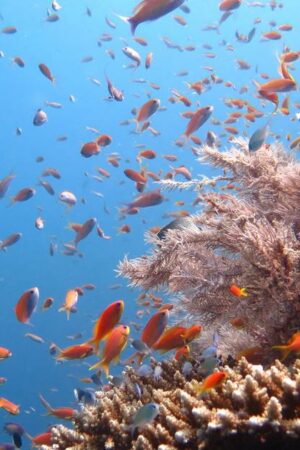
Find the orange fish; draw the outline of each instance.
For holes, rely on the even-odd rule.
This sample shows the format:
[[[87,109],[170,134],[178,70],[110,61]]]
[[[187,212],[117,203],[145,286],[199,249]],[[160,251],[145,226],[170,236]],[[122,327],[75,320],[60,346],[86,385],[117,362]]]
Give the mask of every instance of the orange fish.
[[[261,91],[269,93],[282,92],[288,92],[292,90],[296,90],[296,82],[290,79],[286,78],[282,78],[278,79],[274,79],[267,82],[261,85],[260,84],[259,92],[261,95]]]
[[[239,8],[241,4],[242,0],[222,0],[220,4],[219,5],[219,9],[222,11],[231,11],[231,10]]]
[[[35,436],[30,436],[27,433],[27,436],[29,436],[33,446],[33,447],[35,446],[39,447],[43,445],[52,446],[52,433],[50,432],[43,432],[45,433],[41,433]]]
[[[148,69],[149,69],[152,63],[153,55],[153,53],[151,52],[147,54],[145,61],[145,68]]]
[[[173,326],[164,332],[156,342],[152,346],[153,350],[158,350],[164,353],[177,348],[181,347],[185,345],[184,337],[184,333],[188,330],[184,327],[178,326]]]
[[[142,342],[146,344],[150,349],[160,337],[164,331],[167,325],[169,314],[168,310],[165,307],[155,313],[149,320],[145,326],[142,332],[141,337]]]
[[[126,169],[125,168],[124,173],[127,177],[133,181],[144,184],[148,181],[147,180],[143,174],[136,171],[132,169]]]
[[[183,338],[185,342],[185,343],[189,343],[193,340],[198,337],[201,332],[202,328],[200,325],[192,325],[191,327],[187,328],[185,332],[183,334]]]
[[[15,313],[18,320],[22,323],[29,323],[29,320],[32,314],[35,310],[39,299],[39,291],[37,287],[34,287],[24,292],[18,301],[15,308]]]
[[[112,137],[108,135],[104,134],[100,136],[96,139],[96,143],[101,147],[104,147],[110,145],[112,141]]]
[[[88,158],[94,155],[96,155],[100,153],[100,147],[97,143],[97,142],[92,141],[86,143],[82,146],[80,152],[83,157]]]
[[[49,308],[53,305],[54,301],[55,300],[51,297],[47,297],[49,298],[46,298],[44,302],[42,307],[44,311],[45,310]]]
[[[212,389],[214,389],[220,386],[226,377],[226,373],[222,371],[218,371],[220,372],[215,372],[205,378],[201,385],[195,386],[195,391],[196,395],[201,395],[206,393]]]
[[[143,104],[137,112],[135,120],[136,120],[138,124],[145,121],[157,111],[160,105],[160,100],[158,99],[150,99],[150,100]]]
[[[2,408],[12,415],[16,415],[20,413],[20,406],[15,404],[12,402],[3,397],[0,397],[0,408]]]
[[[64,305],[59,309],[59,312],[66,311],[67,315],[67,319],[69,320],[70,316],[70,314],[74,309],[78,301],[78,291],[74,289],[70,289],[67,293],[65,299]]]
[[[12,352],[6,348],[2,347],[0,347],[0,360],[6,359],[7,358],[11,356],[12,356]]]
[[[246,291],[246,288],[241,288],[234,284],[232,284],[229,288],[230,291],[234,296],[239,297],[247,297],[248,295]]]
[[[22,202],[26,201],[35,195],[36,192],[35,189],[31,188],[23,188],[14,196],[11,199],[11,204],[18,202]]]
[[[290,352],[294,352],[299,355],[300,351],[300,333],[298,330],[291,338],[286,345],[273,346],[272,348],[275,349],[283,351],[282,360],[286,359]]]
[[[285,115],[289,115],[290,114],[289,107],[289,97],[286,97],[283,101],[280,109],[281,113]]]
[[[94,350],[93,346],[83,343],[85,344],[73,345],[61,350],[59,354],[57,355],[56,359],[59,360],[67,360],[82,359],[87,357],[93,354]]]
[[[213,111],[213,107],[212,106],[208,106],[206,107],[200,108],[195,112],[190,120],[184,133],[185,137],[189,138],[191,134],[192,134],[208,120],[211,115]]]
[[[45,407],[48,411],[47,415],[51,415],[56,417],[60,419],[68,420],[72,420],[75,416],[77,412],[77,411],[72,408],[68,407],[64,407],[52,408],[42,395],[39,396],[41,402]]]
[[[190,349],[188,345],[184,345],[184,346],[179,348],[176,352],[174,358],[178,361],[182,359],[182,358],[186,358],[190,353]]]
[[[95,324],[93,331],[93,337],[87,343],[94,345],[96,352],[98,351],[100,342],[104,339],[106,339],[113,329],[119,322],[123,312],[124,308],[124,304],[123,300],[117,300],[109,305],[101,314]]]
[[[89,370],[91,370],[102,367],[107,377],[109,374],[109,366],[112,361],[116,362],[119,360],[120,354],[123,351],[127,344],[128,338],[130,332],[130,328],[126,325],[120,325],[115,328],[111,332],[108,337],[103,350],[103,357],[100,362],[96,363],[95,365],[91,366]]]

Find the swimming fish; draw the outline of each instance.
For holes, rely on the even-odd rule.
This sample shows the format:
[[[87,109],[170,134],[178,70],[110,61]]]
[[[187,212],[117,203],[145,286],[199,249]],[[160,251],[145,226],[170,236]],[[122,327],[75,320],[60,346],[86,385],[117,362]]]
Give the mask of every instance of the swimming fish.
[[[29,323],[29,320],[32,314],[35,310],[39,299],[39,291],[37,287],[36,287],[29,289],[22,294],[15,307],[15,313],[18,320],[23,323]]]
[[[213,106],[206,106],[195,111],[189,122],[185,131],[183,135],[187,138],[188,138],[196,131],[208,120],[211,115],[213,111]]]
[[[69,320],[70,316],[70,314],[76,305],[78,301],[78,291],[75,289],[71,289],[67,292],[63,306],[59,309],[59,312],[66,311],[67,315],[67,319]]]
[[[235,296],[240,297],[247,297],[248,295],[246,291],[246,288],[241,288],[236,285],[237,284],[232,284],[229,288],[230,292]]]
[[[12,415],[16,415],[20,413],[20,406],[3,397],[0,397],[0,408],[2,408]]]
[[[63,360],[69,360],[82,359],[87,357],[93,354],[94,352],[94,347],[88,344],[83,343],[83,344],[76,345],[70,346],[66,348],[60,350],[59,354],[56,356],[56,360],[60,361]]]
[[[103,357],[101,361],[91,366],[89,370],[91,370],[102,367],[107,377],[109,374],[109,366],[112,361],[116,363],[119,359],[121,353],[127,345],[128,337],[130,332],[130,328],[126,325],[120,325],[114,328],[107,338],[103,351]]]
[[[298,330],[291,338],[286,345],[273,346],[272,348],[275,349],[283,351],[282,360],[286,359],[290,352],[294,352],[299,355],[300,351],[300,333]]]
[[[209,374],[199,386],[199,384],[195,385],[195,391],[196,395],[202,395],[208,392],[212,389],[214,389],[220,386],[226,377],[226,373],[222,371],[218,371],[220,372],[215,372],[210,375]]]
[[[171,12],[183,4],[185,0],[143,0],[135,7],[133,16],[129,17],[118,16],[121,20],[128,22],[130,25],[132,34],[134,34],[136,29],[141,23],[149,21],[153,21]]]
[[[127,429],[127,430],[131,432],[131,435],[133,435],[136,429],[145,425],[153,421],[159,413],[159,405],[156,403],[148,403],[139,408],[134,417],[133,422]]]
[[[22,233],[14,233],[1,240],[0,243],[0,250],[6,251],[7,247],[8,247],[14,244],[19,241],[22,236]]]
[[[145,326],[142,332],[141,337],[141,341],[145,344],[150,348],[152,347],[154,343],[158,340],[164,331],[167,325],[169,314],[168,310],[160,310],[151,317]]]
[[[0,360],[2,360],[7,359],[7,358],[12,356],[12,352],[8,349],[4,347],[0,347]]]
[[[94,345],[96,352],[98,351],[100,342],[104,339],[107,339],[108,335],[112,332],[113,328],[118,324],[122,315],[124,308],[124,300],[117,300],[109,305],[101,314],[95,324],[93,331],[93,337],[87,343]]]
[[[51,415],[56,417],[60,419],[68,420],[72,420],[77,413],[78,412],[74,409],[69,407],[62,407],[54,408],[50,406],[50,405],[40,393],[39,397],[41,402],[48,412],[47,415]]]
[[[269,131],[269,126],[268,124],[261,128],[259,129],[254,132],[250,138],[248,146],[249,151],[255,151],[259,150],[264,143],[268,135]]]

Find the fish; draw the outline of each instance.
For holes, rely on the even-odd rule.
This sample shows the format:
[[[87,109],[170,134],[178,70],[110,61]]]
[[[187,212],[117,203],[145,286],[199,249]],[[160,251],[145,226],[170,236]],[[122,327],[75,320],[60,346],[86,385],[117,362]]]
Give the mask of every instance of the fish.
[[[141,57],[139,53],[134,49],[130,47],[126,47],[122,48],[122,50],[125,55],[136,63],[136,67],[140,66],[141,62]]]
[[[124,310],[124,300],[117,300],[109,305],[100,315],[95,324],[93,331],[93,337],[87,343],[94,345],[96,353],[98,351],[100,342],[105,339],[107,339],[108,335],[112,332],[113,329],[119,322]]]
[[[182,347],[185,345],[184,334],[187,329],[184,327],[176,325],[170,328],[163,332],[159,339],[152,345],[152,349],[158,350],[162,353],[164,353],[174,349]]]
[[[235,9],[239,8],[242,2],[242,0],[222,0],[220,4],[219,5],[219,9],[222,11],[231,11],[234,9]]]
[[[142,23],[156,20],[165,15],[168,14],[183,4],[185,0],[142,0],[135,8],[131,17],[127,17],[116,15],[122,20],[129,23],[131,28],[131,33],[134,35],[137,27]]]
[[[212,113],[214,109],[213,106],[206,106],[195,111],[192,117],[189,122],[185,131],[182,135],[188,138],[196,131],[208,120]]]
[[[37,287],[33,287],[24,292],[19,299],[15,307],[15,313],[18,321],[27,325],[32,314],[36,309],[39,298],[39,290]]]
[[[107,338],[103,351],[103,357],[100,361],[89,368],[90,371],[95,369],[102,368],[108,378],[109,372],[109,366],[112,361],[116,362],[119,360],[120,354],[124,349],[126,347],[130,330],[129,326],[125,325],[120,325],[113,329]]]
[[[151,99],[145,103],[141,106],[137,112],[135,119],[138,125],[140,122],[144,122],[148,120],[150,116],[151,116],[157,111],[160,106],[160,100],[158,99]]]
[[[282,351],[282,360],[285,360],[291,352],[295,352],[296,354],[300,354],[300,333],[298,330],[290,339],[286,345],[281,345],[273,346],[272,349],[274,349]]]
[[[29,338],[35,342],[40,343],[45,343],[45,341],[42,337],[32,333],[26,333],[24,336]]]
[[[211,390],[211,389],[215,389],[221,385],[225,379],[226,377],[226,372],[222,371],[218,371],[211,374],[206,377],[201,384],[198,384],[198,383],[194,385],[195,394],[197,395],[201,395],[205,394]]]
[[[254,132],[251,136],[249,140],[248,146],[248,150],[251,152],[256,151],[260,149],[264,143],[269,133],[269,124],[267,124],[262,128],[260,128]]]
[[[0,240],[0,250],[5,251],[6,251],[7,247],[14,245],[17,242],[21,239],[22,235],[22,233],[14,233],[12,234],[11,234],[2,240]]]
[[[48,432],[41,433],[37,435],[34,436],[30,436],[27,434],[30,439],[32,443],[32,446],[39,447],[43,445],[47,445],[51,447],[52,445],[52,432],[50,431],[46,431]]]
[[[294,90],[296,90],[297,85],[295,81],[291,79],[287,78],[281,78],[277,79],[273,79],[259,86],[259,93],[262,91],[268,93],[284,92],[288,92]]]
[[[11,183],[15,177],[15,175],[12,174],[8,175],[0,180],[0,199],[2,199],[5,195]]]
[[[45,64],[41,63],[38,67],[42,74],[52,82],[56,81],[50,70]]]
[[[94,389],[90,388],[83,389],[79,388],[76,388],[73,390],[76,401],[80,404],[85,405],[89,405],[93,406],[95,405],[97,400],[96,397]]]
[[[62,407],[54,408],[50,406],[50,405],[40,393],[39,397],[41,402],[48,412],[47,415],[51,415],[64,420],[71,420],[76,416],[77,412],[75,409],[68,407]]]
[[[48,117],[46,113],[46,112],[41,109],[38,109],[35,114],[33,120],[33,125],[38,126],[40,126],[44,124],[48,121]]]
[[[32,188],[24,188],[17,192],[17,193],[15,196],[11,197],[11,205],[17,202],[23,202],[28,200],[33,197],[36,193],[36,190]]]
[[[142,427],[147,424],[152,422],[155,419],[159,413],[159,405],[156,403],[151,402],[144,405],[139,408],[134,417],[131,425],[127,427],[127,431],[130,431],[132,436],[133,436],[136,429]]]
[[[143,193],[142,193],[132,202],[128,204],[128,206],[127,211],[132,209],[135,208],[143,208],[157,205],[161,203],[164,199],[160,191],[160,189],[157,189],[150,191]]]
[[[0,408],[4,409],[4,410],[13,415],[18,415],[20,412],[20,406],[3,397],[0,397]]]
[[[0,347],[0,360],[2,360],[7,359],[7,358],[12,356],[12,352],[8,349],[4,347]]]
[[[182,358],[186,358],[190,353],[190,347],[188,345],[184,345],[183,347],[178,348],[174,356],[174,359],[178,361],[184,359]]]
[[[60,350],[59,354],[55,357],[57,361],[68,360],[82,359],[92,355],[94,352],[94,347],[88,344],[83,343],[83,344],[76,345],[70,346],[66,348]]]
[[[199,227],[195,225],[189,217],[180,217],[172,221],[160,229],[161,230],[157,233],[157,237],[161,240],[165,239],[169,230],[183,230],[187,229],[197,231],[199,231]]]
[[[236,297],[248,297],[248,295],[246,291],[246,288],[241,288],[235,284],[232,284],[229,288],[230,293]]]
[[[58,310],[59,312],[66,311],[67,315],[67,316],[68,321],[70,317],[70,314],[76,305],[78,301],[78,294],[77,290],[73,289],[71,289],[67,291],[67,292],[63,306]]]
[[[76,245],[82,240],[88,236],[94,228],[97,222],[97,218],[91,218],[86,220],[83,224],[75,224],[77,226],[73,228],[72,225],[74,226],[74,224],[71,224],[69,226],[76,234],[74,240],[75,245]]]
[[[75,205],[77,203],[77,199],[75,195],[72,192],[68,191],[64,191],[59,194],[59,198],[62,202],[66,204],[70,207]]]
[[[141,334],[141,341],[146,344],[150,349],[160,337],[164,331],[166,327],[168,322],[169,314],[168,310],[164,309],[155,313],[148,321],[143,330]]]
[[[123,101],[125,97],[123,91],[113,85],[111,81],[105,73],[105,76],[107,84],[108,91],[110,95],[110,98],[119,102]]]

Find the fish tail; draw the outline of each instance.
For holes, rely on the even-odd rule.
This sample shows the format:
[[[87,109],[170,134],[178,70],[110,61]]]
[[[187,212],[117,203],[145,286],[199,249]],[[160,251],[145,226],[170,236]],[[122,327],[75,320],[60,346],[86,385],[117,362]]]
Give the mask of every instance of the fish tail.
[[[48,410],[48,414],[46,415],[51,415],[51,414],[53,410],[53,408],[51,406],[41,394],[40,393],[39,398],[44,407]]]
[[[287,346],[284,345],[280,346],[273,346],[272,349],[274,349],[282,351],[282,357],[281,359],[282,361],[286,359],[290,352],[290,348]]]
[[[246,288],[241,288],[241,294],[242,296],[247,297],[248,295],[247,290],[246,292]]]
[[[114,13],[116,17],[117,17],[123,21],[123,22],[128,23],[129,23],[132,35],[134,35],[138,24],[132,18],[125,16],[120,15],[116,13]]]
[[[100,361],[89,368],[89,370],[92,370],[102,368],[106,375],[107,378],[109,375],[109,363],[103,360]]]

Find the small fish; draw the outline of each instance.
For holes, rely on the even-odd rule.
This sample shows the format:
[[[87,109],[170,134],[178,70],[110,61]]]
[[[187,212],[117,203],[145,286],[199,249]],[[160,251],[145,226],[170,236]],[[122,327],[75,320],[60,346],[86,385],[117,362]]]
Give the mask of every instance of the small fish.
[[[15,175],[11,174],[5,177],[1,180],[0,181],[0,199],[2,199],[5,195],[11,183],[15,177]]]
[[[123,300],[117,300],[109,305],[101,314],[97,320],[93,330],[93,337],[87,342],[95,346],[95,351],[98,352],[100,342],[104,339],[107,339],[108,335],[112,332],[113,328],[118,324],[122,315],[124,308],[124,304]]]
[[[60,193],[59,198],[62,202],[67,204],[69,207],[73,206],[77,203],[77,199],[75,195],[71,192],[67,191],[64,191]]]
[[[117,15],[120,19],[130,24],[132,34],[134,34],[136,29],[141,23],[156,20],[165,15],[171,12],[183,4],[185,0],[159,0],[155,2],[155,6],[152,2],[143,0],[135,7],[133,16],[129,17],[125,17]]]
[[[185,345],[184,334],[187,329],[181,326],[173,326],[165,331],[160,337],[152,346],[153,350],[158,350],[163,353],[167,352],[174,349],[179,348]]]
[[[19,241],[22,236],[22,233],[14,233],[1,240],[0,243],[0,250],[6,251],[7,247],[8,247],[14,244]]]
[[[264,143],[269,133],[269,126],[268,124],[261,128],[259,129],[254,132],[250,138],[248,146],[249,151],[256,151],[260,149]]]
[[[125,97],[123,91],[122,91],[113,85],[111,81],[105,73],[106,83],[107,81],[107,87],[111,98],[119,102],[123,101]]]
[[[2,408],[12,415],[18,415],[20,412],[20,406],[15,404],[9,400],[3,397],[0,397],[0,408]]]
[[[237,297],[247,297],[248,295],[246,291],[246,288],[241,288],[236,285],[237,284],[232,284],[229,288],[230,293]]]
[[[8,349],[4,347],[0,347],[0,360],[2,360],[7,359],[7,358],[12,356],[12,352]]]
[[[38,109],[33,119],[33,124],[36,126],[40,126],[47,122],[48,120],[47,114],[41,109]]]
[[[141,57],[139,53],[134,49],[130,47],[126,47],[122,48],[122,50],[125,55],[136,63],[136,67],[140,66],[141,62]]]
[[[11,199],[11,204],[13,204],[17,202],[23,202],[28,200],[33,197],[36,193],[36,190],[32,188],[23,188],[14,196]]]
[[[80,344],[78,345],[73,345],[61,350],[60,351],[56,358],[57,361],[68,360],[82,359],[92,355],[94,352],[94,347],[88,344]]]
[[[26,333],[24,336],[29,338],[35,342],[40,343],[45,343],[45,341],[42,337],[32,333]]]
[[[220,372],[215,372],[210,375],[209,374],[199,386],[198,382],[195,386],[195,391],[196,395],[201,395],[205,394],[211,390],[216,388],[220,386],[226,377],[226,373],[222,371],[218,371]]]
[[[213,106],[209,106],[201,108],[200,108],[194,112],[194,113],[188,124],[186,129],[183,135],[187,138],[188,138],[209,119],[213,111]]]
[[[40,400],[43,405],[47,409],[48,413],[48,415],[51,415],[64,420],[71,420],[76,416],[77,412],[77,411],[72,408],[68,407],[64,407],[52,408],[42,395],[39,395]]]
[[[41,218],[40,216],[36,218],[35,223],[35,228],[37,228],[39,230],[43,229],[45,224],[44,223],[44,219],[43,221],[42,216]]]
[[[29,323],[29,320],[32,314],[35,310],[39,299],[39,291],[37,287],[36,287],[29,289],[22,294],[15,307],[15,313],[17,318],[21,323],[25,323],[25,324]]]
[[[134,417],[133,422],[127,429],[127,430],[131,432],[131,435],[134,435],[135,430],[138,428],[142,427],[147,424],[152,422],[157,416],[159,413],[159,405],[156,403],[148,403],[139,408]]]
[[[294,352],[299,355],[300,351],[300,333],[298,330],[291,338],[286,345],[273,346],[272,348],[275,349],[279,350],[283,352],[282,359],[283,360],[287,358],[290,353],[290,352]]]
[[[146,344],[150,349],[160,337],[164,331],[167,325],[169,314],[168,310],[161,310],[154,314],[149,320],[145,326],[142,332],[141,337],[141,341]]]
[[[103,358],[97,363],[91,366],[89,370],[92,370],[97,368],[102,367],[107,377],[108,377],[109,373],[109,366],[112,361],[118,361],[121,352],[123,351],[127,344],[128,338],[130,332],[130,328],[126,325],[120,325],[113,329],[107,338],[103,351]]]
[[[73,392],[76,400],[79,404],[86,405],[94,406],[96,403],[96,397],[94,389],[88,388],[87,389],[75,388]]]
[[[69,320],[71,312],[76,305],[78,301],[78,294],[77,290],[73,289],[71,289],[67,292],[63,306],[59,309],[59,312],[66,311],[67,315],[67,319]]]

